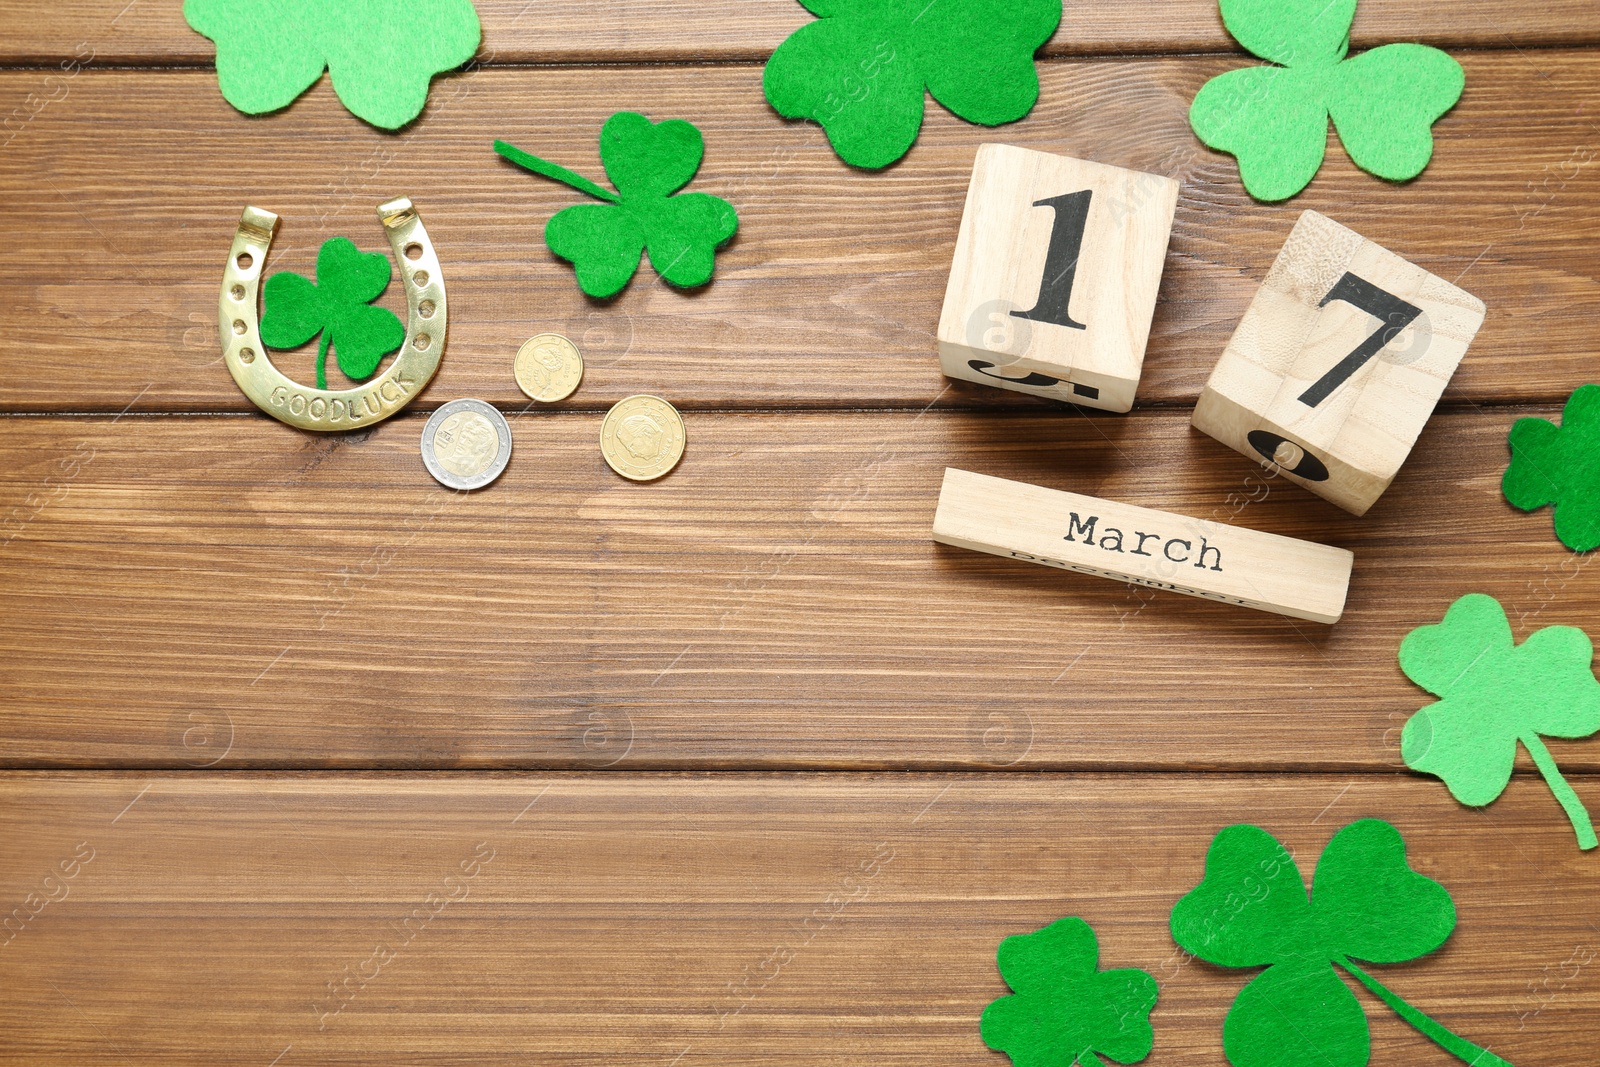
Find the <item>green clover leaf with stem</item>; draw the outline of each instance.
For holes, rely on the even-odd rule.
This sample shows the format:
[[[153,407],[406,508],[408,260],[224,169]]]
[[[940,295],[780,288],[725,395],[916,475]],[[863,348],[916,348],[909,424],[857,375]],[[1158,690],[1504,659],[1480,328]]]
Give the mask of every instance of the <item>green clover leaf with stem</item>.
[[[317,388],[327,389],[326,360],[330,348],[336,353],[338,364],[346,376],[358,382],[372,376],[384,357],[404,344],[405,329],[399,318],[387,309],[368,306],[385,291],[393,272],[387,256],[363,253],[347,238],[333,237],[323,244],[318,254],[315,283],[294,272],[277,272],[266,281],[263,292],[264,313],[259,327],[263,344],[276,349],[296,348],[321,333],[317,362]]]
[[[1521,418],[1513,426],[1508,439],[1512,460],[1502,480],[1502,490],[1509,504],[1527,512],[1554,504],[1554,529],[1559,540],[1574,551],[1585,552],[1600,547],[1600,385],[1586,384],[1573,391],[1564,408],[1559,426],[1540,418]]]
[[[867,170],[885,167],[904,156],[916,138],[923,119],[925,91],[962,120],[994,127],[1026,116],[1038,98],[1039,84],[1032,56],[1055,32],[1062,16],[1062,0],[800,0],[819,20],[801,27],[779,46],[765,67],[763,82],[767,100],[781,116],[820,122],[840,159]]]
[[[1370,1058],[1370,1035],[1363,1007],[1335,968],[1345,971],[1425,1036],[1472,1067],[1510,1067],[1504,1059],[1456,1035],[1393,993],[1356,961],[1382,965],[1410,961],[1442,946],[1456,924],[1455,906],[1443,886],[1409,868],[1403,838],[1391,824],[1374,818],[1351,823],[1334,835],[1318,861],[1309,898],[1301,873],[1289,851],[1265,830],[1251,825],[1227,826],[1216,835],[1206,856],[1204,880],[1174,906],[1171,917],[1172,936],[1183,949],[1210,963],[1227,968],[1264,968],[1237,996],[1222,1026],[1224,1051],[1233,1067],[1274,1067],[1298,1062],[1329,1067],[1364,1067]]]
[[[981,1034],[988,1047],[1007,1053],[1015,1067],[1102,1067],[1100,1055],[1125,1065],[1144,1059],[1153,1047],[1153,1032],[1148,1018],[1157,998],[1157,983],[1151,975],[1140,969],[1098,970],[1099,949],[1093,929],[1081,919],[1069,916],[1030,934],[1005,937],[997,951],[999,972],[1014,995],[998,998],[987,1006],[981,1017]]]
[[[1458,102],[1466,82],[1460,64],[1441,50],[1418,44],[1389,44],[1346,59],[1356,0],[1219,0],[1223,21],[1232,36],[1251,53],[1276,65],[1242,68],[1214,77],[1197,93],[1190,111],[1191,127],[1207,146],[1237,156],[1242,182],[1253,197],[1268,202],[1287,199],[1305,189],[1320,168],[1326,149],[1330,116],[1351,159],[1364,170],[1391,181],[1407,181],[1422,173],[1433,153],[1432,125]]]
[[[329,70],[340,102],[365,122],[386,129],[398,129],[415,119],[423,109],[432,77],[470,61],[482,40],[479,19],[469,0],[184,0],[184,15],[191,28],[216,42],[218,79],[224,98],[239,111],[256,115],[285,108]]]
[[[1559,625],[1538,630],[1517,646],[1503,607],[1491,596],[1470,593],[1453,603],[1440,623],[1414,629],[1400,644],[1398,662],[1411,681],[1442,699],[1414,713],[1401,733],[1401,756],[1410,768],[1441,777],[1457,801],[1472,806],[1485,806],[1499,797],[1511,780],[1518,742],[1526,748],[1574,827],[1581,850],[1595,849],[1598,840],[1587,810],[1560,772],[1540,735],[1579,739],[1600,730],[1600,685],[1592,671],[1593,644],[1581,629]]]
[[[671,285],[690,289],[708,283],[714,273],[715,251],[732,238],[738,227],[737,213],[727,201],[707,193],[677,193],[696,175],[705,149],[701,132],[689,122],[674,119],[652,124],[642,113],[618,112],[605,122],[600,135],[600,156],[616,194],[578,174],[498,140],[494,149],[504,158],[529,171],[563,183],[605,203],[573,205],[555,214],[545,226],[545,241],[554,254],[574,264],[579,285],[590,297],[605,298],[615,295],[631,280],[646,249],[657,273]]]

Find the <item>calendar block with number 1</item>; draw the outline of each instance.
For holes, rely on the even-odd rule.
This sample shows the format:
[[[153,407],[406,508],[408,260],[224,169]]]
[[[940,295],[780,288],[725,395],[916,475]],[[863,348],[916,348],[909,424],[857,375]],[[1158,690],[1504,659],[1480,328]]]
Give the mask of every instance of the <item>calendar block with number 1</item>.
[[[1212,373],[1193,414],[1195,427],[1354,514],[1364,514],[1395,478],[1485,318],[1485,305],[1470,294],[1312,210],[1303,213]]]
[[[1117,412],[1130,410],[1139,380],[1176,207],[1179,183],[1168,177],[1000,144],[984,144],[976,156],[938,330],[941,367],[947,376]]]

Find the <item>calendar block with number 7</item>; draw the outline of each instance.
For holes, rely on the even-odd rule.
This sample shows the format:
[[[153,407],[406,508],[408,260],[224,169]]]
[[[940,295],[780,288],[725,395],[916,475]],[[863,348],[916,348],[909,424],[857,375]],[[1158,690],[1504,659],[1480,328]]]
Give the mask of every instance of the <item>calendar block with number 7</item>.
[[[1482,301],[1315,211],[1305,211],[1297,223],[1214,370],[1194,410],[1193,423],[1197,428],[1354,514],[1364,514],[1395,478],[1486,316]]]
[[[941,366],[947,376],[1117,412],[1130,410],[1139,381],[1180,187],[1172,178],[1006,145],[985,143],[977,151],[938,329]]]

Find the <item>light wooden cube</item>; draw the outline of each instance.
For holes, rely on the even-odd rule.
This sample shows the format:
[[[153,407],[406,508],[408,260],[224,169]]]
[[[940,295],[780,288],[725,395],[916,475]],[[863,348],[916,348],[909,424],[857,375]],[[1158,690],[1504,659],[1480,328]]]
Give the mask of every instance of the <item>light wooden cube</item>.
[[[940,543],[1326,624],[1336,623],[1343,611],[1353,564],[1351,551],[1249,529],[947,468],[933,525],[933,539]]]
[[[1131,409],[1139,380],[1180,187],[1172,178],[1000,144],[984,144],[977,152],[937,334],[942,368],[946,376],[1119,412]]]
[[[1397,474],[1485,317],[1485,305],[1475,297],[1315,211],[1304,211],[1209,379],[1193,414],[1193,426],[1356,515],[1365,514]]]

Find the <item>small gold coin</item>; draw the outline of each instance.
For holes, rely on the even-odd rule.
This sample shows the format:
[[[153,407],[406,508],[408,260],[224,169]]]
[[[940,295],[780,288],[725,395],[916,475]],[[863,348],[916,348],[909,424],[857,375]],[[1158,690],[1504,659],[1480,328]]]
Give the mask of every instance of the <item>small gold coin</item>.
[[[547,403],[563,400],[575,391],[582,379],[584,367],[581,354],[573,342],[564,336],[546,333],[532,337],[521,346],[515,361],[515,376],[522,391],[533,400]]]
[[[673,469],[681,459],[686,443],[686,433],[682,419],[674,407],[663,399],[649,395],[634,395],[618,401],[605,416],[601,433],[601,448],[606,462],[619,474],[634,481],[649,481],[662,477]]]

